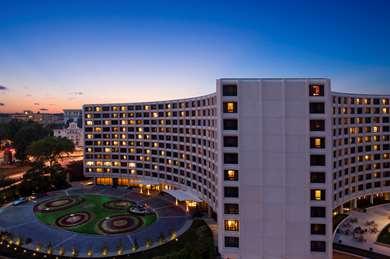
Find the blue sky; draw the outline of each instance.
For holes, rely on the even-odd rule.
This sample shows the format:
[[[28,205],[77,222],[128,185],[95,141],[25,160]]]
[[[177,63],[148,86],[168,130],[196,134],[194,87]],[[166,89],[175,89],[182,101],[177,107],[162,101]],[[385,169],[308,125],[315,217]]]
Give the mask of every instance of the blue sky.
[[[390,93],[390,1],[383,0],[363,1],[154,1],[53,1],[12,1],[0,0],[0,87],[0,111],[19,111],[25,109],[56,111],[66,108],[79,107],[84,103],[125,102],[187,97],[209,93],[215,91],[215,79],[222,77],[328,77],[332,79],[333,89],[339,91],[370,93]]]

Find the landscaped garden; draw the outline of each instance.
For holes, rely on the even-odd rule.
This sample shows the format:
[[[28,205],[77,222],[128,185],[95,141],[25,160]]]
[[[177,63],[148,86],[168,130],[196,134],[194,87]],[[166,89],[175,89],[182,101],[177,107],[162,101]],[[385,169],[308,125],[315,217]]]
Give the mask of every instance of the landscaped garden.
[[[383,228],[379,235],[378,234],[378,238],[377,241],[384,244],[390,245],[390,224],[389,224],[384,228]]]
[[[97,195],[87,194],[89,195],[66,196],[58,197],[41,202],[34,207],[34,211],[37,218],[42,222],[48,225],[61,228],[78,233],[103,235],[108,234],[116,234],[132,232],[136,230],[149,225],[155,222],[157,217],[153,211],[149,210],[146,213],[138,214],[131,212],[131,208],[140,207],[135,202],[128,200],[122,200],[114,197],[102,195]]]

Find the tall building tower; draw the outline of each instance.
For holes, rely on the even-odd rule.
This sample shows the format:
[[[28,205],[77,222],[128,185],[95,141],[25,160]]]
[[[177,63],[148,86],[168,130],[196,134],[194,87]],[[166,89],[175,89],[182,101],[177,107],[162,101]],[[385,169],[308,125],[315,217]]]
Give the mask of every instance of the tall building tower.
[[[332,220],[331,176],[332,154],[332,118],[330,83],[328,79],[219,79],[217,83],[219,163],[219,206],[218,210],[219,236],[219,246],[225,258],[287,258],[291,259],[314,258],[331,258]]]

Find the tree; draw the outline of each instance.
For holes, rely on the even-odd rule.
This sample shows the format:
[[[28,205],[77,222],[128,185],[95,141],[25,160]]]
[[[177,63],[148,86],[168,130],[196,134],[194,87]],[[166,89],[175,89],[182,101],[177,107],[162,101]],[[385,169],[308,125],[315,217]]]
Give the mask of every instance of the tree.
[[[14,146],[16,150],[16,158],[21,159],[19,160],[25,161],[27,157],[27,147],[33,142],[43,138],[49,135],[51,131],[39,124],[31,121],[25,122],[16,121],[10,123],[5,129],[6,134],[4,135],[12,141]]]
[[[73,152],[75,148],[73,142],[65,138],[61,138],[50,136],[39,140],[35,141],[28,146],[27,153],[35,158],[36,160],[44,162],[48,161],[50,165],[57,163],[59,158],[61,158],[63,154],[65,154]]]
[[[31,169],[30,169],[24,174],[22,182],[18,185],[20,194],[23,196],[27,196],[32,194],[33,193],[41,193],[46,192],[50,190],[51,184],[47,176],[44,176],[44,172],[45,168],[43,164],[41,163],[35,163]]]
[[[33,193],[43,193],[51,190],[58,189],[68,188],[69,186],[66,180],[66,174],[63,168],[59,164],[55,164],[51,166],[47,167],[40,161],[34,162],[32,168],[30,169],[24,174],[22,182],[18,186],[18,190],[22,196],[27,196]]]

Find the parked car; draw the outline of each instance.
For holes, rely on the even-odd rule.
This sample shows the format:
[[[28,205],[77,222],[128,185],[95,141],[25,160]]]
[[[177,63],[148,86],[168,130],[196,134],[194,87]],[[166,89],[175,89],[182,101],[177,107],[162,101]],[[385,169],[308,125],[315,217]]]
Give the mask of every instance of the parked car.
[[[16,200],[11,204],[14,206],[18,206],[19,205],[27,202],[27,199],[24,197],[22,197]]]

